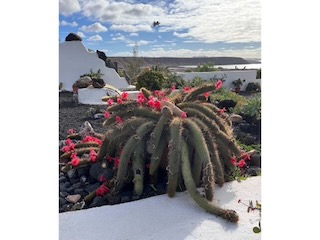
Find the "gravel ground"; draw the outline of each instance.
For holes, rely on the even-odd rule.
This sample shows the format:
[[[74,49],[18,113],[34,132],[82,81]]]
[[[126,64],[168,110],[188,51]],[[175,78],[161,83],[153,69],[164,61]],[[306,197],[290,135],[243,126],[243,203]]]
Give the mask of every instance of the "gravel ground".
[[[74,102],[73,97],[73,93],[65,91],[59,93],[59,140],[64,140],[68,134],[68,129],[73,129],[78,132],[80,127],[84,124],[85,121],[89,121],[93,128],[97,133],[103,133],[105,130],[102,124],[104,120],[103,118],[98,119],[94,119],[90,113],[90,109],[92,110],[99,111],[99,108],[102,112],[105,108],[105,106],[92,105],[78,104]]]

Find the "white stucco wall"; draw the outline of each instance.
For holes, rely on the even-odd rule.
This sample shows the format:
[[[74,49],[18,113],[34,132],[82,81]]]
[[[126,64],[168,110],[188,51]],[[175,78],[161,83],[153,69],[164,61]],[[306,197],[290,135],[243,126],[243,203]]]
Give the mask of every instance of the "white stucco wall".
[[[256,79],[257,70],[233,70],[231,71],[225,71],[203,72],[177,72],[177,75],[181,76],[184,80],[189,81],[190,81],[196,77],[199,77],[205,80],[209,80],[212,78],[216,78],[225,80],[224,84],[222,85],[228,89],[234,89],[234,85],[231,82],[240,78],[241,80],[245,79],[245,81],[241,88],[241,91],[244,91],[249,83],[252,82],[259,82],[261,85],[261,79]]]
[[[125,79],[120,77],[116,71],[112,68],[106,67],[104,61],[98,57],[97,52],[89,52],[84,46],[81,41],[67,41],[59,44],[59,82],[63,83],[62,89],[69,91],[72,91],[72,86],[75,81],[79,79],[81,75],[85,74],[90,72],[90,69],[96,73],[99,69],[102,74],[102,78],[106,84],[109,84],[119,89],[126,88],[130,86],[125,80]]]

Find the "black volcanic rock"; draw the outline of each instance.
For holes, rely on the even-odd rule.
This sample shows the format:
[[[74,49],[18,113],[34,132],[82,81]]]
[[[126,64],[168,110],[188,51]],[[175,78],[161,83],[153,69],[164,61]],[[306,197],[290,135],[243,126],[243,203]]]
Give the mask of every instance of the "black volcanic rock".
[[[70,33],[65,39],[65,41],[82,41],[82,38],[76,34],[74,33]]]

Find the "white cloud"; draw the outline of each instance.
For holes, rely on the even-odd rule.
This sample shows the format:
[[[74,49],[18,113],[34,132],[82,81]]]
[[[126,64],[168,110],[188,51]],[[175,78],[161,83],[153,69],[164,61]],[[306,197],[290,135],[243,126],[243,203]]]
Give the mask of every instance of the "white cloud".
[[[82,38],[85,38],[87,36],[82,32],[78,31],[77,34],[79,36]]]
[[[87,17],[93,18],[103,22],[108,22],[112,24],[126,24],[131,25],[142,24],[146,24],[151,25],[154,20],[154,18],[165,13],[162,7],[155,5],[159,3],[154,2],[151,4],[136,3],[133,1],[114,1],[96,0],[91,1],[84,1],[82,5],[83,11],[83,15]]]
[[[210,43],[222,41],[223,42],[258,42],[261,40],[260,33],[260,0],[241,0],[237,1],[227,0],[217,0],[211,4],[203,4],[203,1],[185,0],[176,0],[171,6],[170,14],[163,21],[166,26],[160,31],[175,31],[175,36],[182,38],[186,38],[190,40],[199,40],[203,42]]]
[[[92,36],[88,38],[88,41],[94,41],[92,42],[102,41],[103,40],[101,36],[97,34],[97,35]]]
[[[130,33],[142,31],[151,32],[152,30],[151,26],[149,25],[144,24],[138,25],[118,24],[120,25],[112,25],[110,28],[110,29],[115,30],[127,32],[132,32]]]
[[[135,46],[136,42],[138,46],[146,45],[152,43],[152,41],[141,40],[137,42],[129,41],[127,42],[130,43],[126,46],[131,46],[129,47]]]
[[[81,10],[80,5],[78,0],[59,0],[59,13],[65,16],[67,16],[72,15],[72,14],[80,11]]]
[[[63,19],[60,23],[61,26],[67,26],[76,27],[79,25],[74,21],[71,23],[70,23],[64,20]]]
[[[152,1],[146,4],[142,3],[137,0],[124,0],[120,1],[108,0],[93,0],[87,1],[81,0],[82,14],[90,19],[111,24],[111,29],[121,31],[133,33],[144,31],[150,32],[154,31],[163,32],[175,32],[175,36],[188,41],[196,41],[208,43],[221,42],[235,43],[236,42],[261,42],[261,0],[240,0],[236,1],[230,0],[212,0],[208,3],[202,0],[176,0],[171,3],[167,1]],[[71,9],[71,5],[67,12],[66,5],[64,12],[69,14],[75,11],[79,11],[79,7]],[[160,27],[155,29],[151,26],[153,21],[160,21]],[[61,2],[79,3],[76,0],[60,1]]]
[[[104,26],[98,22],[95,23],[88,26],[84,25],[79,29],[85,32],[97,32],[95,33],[101,32],[105,32],[109,30]]]
[[[127,40],[124,35],[123,35],[119,33],[115,34],[115,36],[111,38],[113,41],[127,41]]]
[[[130,32],[130,36],[134,37],[139,36],[139,34],[135,32],[131,33]]]

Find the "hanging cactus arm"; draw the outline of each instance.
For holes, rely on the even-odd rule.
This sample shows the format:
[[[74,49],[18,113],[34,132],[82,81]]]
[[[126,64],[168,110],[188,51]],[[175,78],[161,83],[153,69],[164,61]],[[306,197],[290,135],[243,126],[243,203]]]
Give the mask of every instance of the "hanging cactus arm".
[[[197,156],[201,158],[202,166],[203,166],[207,167],[208,165],[211,170],[207,172],[211,175],[207,177],[210,178],[210,183],[206,183],[210,185],[205,185],[205,189],[208,190],[208,194],[205,196],[209,199],[207,200],[212,200],[213,196],[214,185],[215,179],[214,173],[212,170],[212,166],[211,164],[210,155],[205,139],[201,130],[197,125],[197,124],[190,119],[184,119],[184,124],[186,128],[190,131],[191,136],[193,139],[195,145],[196,155]]]
[[[210,155],[210,161],[211,159],[212,166],[215,170],[216,180],[220,187],[222,186],[225,181],[224,178],[224,166],[219,157],[218,151],[215,142],[214,143],[215,140],[208,128],[202,121],[196,118],[191,118],[201,129],[203,133]]]
[[[192,176],[196,186],[200,186],[201,175],[202,165],[202,160],[197,151],[195,151],[190,159],[192,159]],[[188,148],[191,155],[191,149],[195,149],[195,146],[196,144],[189,130],[185,128],[183,128],[183,135],[184,139],[188,144]]]
[[[165,124],[167,124],[167,123],[172,116],[172,111],[166,106],[162,108],[162,115],[156,125],[153,131],[150,135],[150,137],[149,141],[147,145],[147,151],[152,155],[158,145],[160,138],[163,133],[163,129]]]
[[[175,194],[177,186],[179,172],[180,166],[180,157],[182,134],[182,122],[181,118],[176,117],[172,121],[170,125],[170,138],[168,146],[169,150],[168,157],[168,181],[167,192],[169,197],[173,197]]]
[[[149,169],[149,173],[150,175],[154,175],[154,174],[158,168],[163,155],[164,150],[167,145],[166,135],[162,134],[159,141],[157,146],[151,157],[150,165]]]
[[[141,125],[138,129],[135,135],[131,136],[125,145],[120,156],[119,165],[117,173],[117,178],[118,182],[117,191],[121,190],[122,187],[125,179],[127,175],[128,162],[135,149],[138,144],[145,144],[139,140],[143,139],[146,134],[150,133],[154,127],[154,123],[152,120]]]
[[[192,176],[190,168],[190,164],[188,158],[188,150],[185,142],[183,140],[182,142],[181,160],[182,162],[182,173],[185,185],[190,195],[197,204],[202,208],[208,212],[221,217],[229,221],[234,223],[238,222],[239,217],[235,211],[223,209],[215,205],[199,194],[196,188],[196,186],[192,178]]]
[[[140,144],[138,144],[134,153],[133,158],[133,165],[134,181],[133,179],[134,185],[134,190],[135,194],[139,196],[142,194],[143,190],[144,172],[145,172],[144,167],[145,169],[144,153],[144,149],[145,145],[142,143],[146,140],[142,140]]]
[[[110,142],[109,135],[114,131],[112,130],[109,131],[106,131],[108,132],[104,135],[106,135],[102,143],[102,145],[101,145],[97,154],[97,161],[101,161],[104,158],[108,151],[108,147]]]

